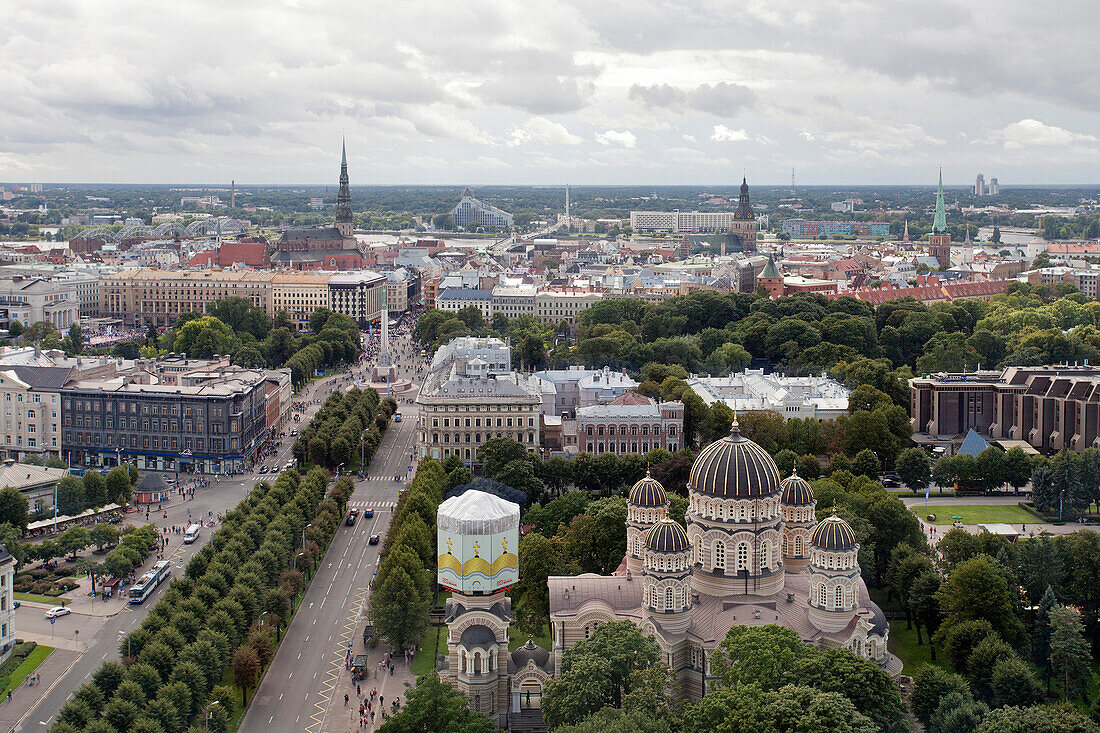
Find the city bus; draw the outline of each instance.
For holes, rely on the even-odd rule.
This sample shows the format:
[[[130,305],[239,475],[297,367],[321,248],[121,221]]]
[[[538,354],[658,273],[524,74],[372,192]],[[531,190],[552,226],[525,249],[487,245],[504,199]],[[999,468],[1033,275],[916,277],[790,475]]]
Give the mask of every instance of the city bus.
[[[196,541],[201,532],[202,524],[191,524],[186,528],[184,536],[184,544],[190,544]]]
[[[168,561],[159,561],[132,586],[129,592],[129,604],[142,604],[160,584],[170,576],[172,564]]]

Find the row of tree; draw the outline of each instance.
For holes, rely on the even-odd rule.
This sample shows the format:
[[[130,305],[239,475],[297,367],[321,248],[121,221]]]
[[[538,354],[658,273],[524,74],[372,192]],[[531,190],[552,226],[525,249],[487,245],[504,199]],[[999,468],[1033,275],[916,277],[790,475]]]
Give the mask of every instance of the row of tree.
[[[376,634],[395,647],[418,643],[426,627],[435,596],[436,554],[436,512],[443,498],[446,475],[440,463],[432,458],[420,462],[412,482],[399,498],[380,555],[380,561],[370,600],[370,619]]]
[[[333,470],[342,465],[350,470],[355,466],[366,467],[381,444],[384,431],[397,408],[396,401],[389,397],[380,401],[376,390],[353,388],[345,392],[336,390],[325,402],[308,425],[302,429],[292,449],[295,457],[300,464],[310,463]]]
[[[51,730],[55,733],[118,731],[177,733],[186,730],[228,731],[235,692],[221,683],[228,670],[244,694],[258,683],[260,674],[274,653],[274,635],[292,614],[294,597],[305,587],[301,571],[292,569],[295,564],[308,566],[320,558],[343,513],[333,498],[324,499],[327,475],[319,468],[300,478],[296,471],[283,472],[272,486],[263,481],[234,509],[228,512],[219,531],[189,560],[184,577],[175,580],[139,627],[126,636],[119,648],[124,661],[104,663],[62,708]],[[304,531],[305,545],[298,545]]]
[[[110,503],[126,504],[132,496],[132,490],[138,474],[137,469],[131,464],[113,468],[105,475],[91,469],[82,477],[70,474],[59,479],[56,491],[57,499],[57,510],[60,515],[77,516],[87,509],[98,509]],[[12,487],[6,487],[0,491],[0,523],[6,523],[21,530],[25,529],[31,517],[28,500],[19,490]],[[38,513],[38,518],[52,517],[54,512]]]

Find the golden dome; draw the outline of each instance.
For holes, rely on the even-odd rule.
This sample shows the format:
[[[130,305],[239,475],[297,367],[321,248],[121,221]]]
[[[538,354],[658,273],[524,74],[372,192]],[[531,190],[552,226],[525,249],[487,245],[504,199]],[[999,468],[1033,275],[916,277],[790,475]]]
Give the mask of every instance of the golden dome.
[[[793,473],[791,476],[781,482],[780,487],[782,491],[781,498],[781,503],[785,505],[794,506],[806,506],[813,505],[815,501],[812,488],[806,480]]]
[[[856,548],[856,537],[853,529],[846,521],[835,514],[818,523],[811,534],[810,543],[817,548],[830,551],[848,551]]]
[[[665,489],[657,480],[652,478],[647,467],[646,476],[633,485],[628,494],[628,503],[638,507],[655,508],[664,507],[669,503]]]
[[[722,498],[757,498],[772,495],[778,491],[780,482],[778,469],[773,459],[763,448],[740,434],[738,423],[735,418],[730,435],[707,446],[700,452],[691,469],[688,485],[690,491]]]
[[[661,520],[648,531],[645,542],[648,550],[665,553],[684,552],[690,550],[690,542],[686,532],[680,524],[673,520],[665,518]]]

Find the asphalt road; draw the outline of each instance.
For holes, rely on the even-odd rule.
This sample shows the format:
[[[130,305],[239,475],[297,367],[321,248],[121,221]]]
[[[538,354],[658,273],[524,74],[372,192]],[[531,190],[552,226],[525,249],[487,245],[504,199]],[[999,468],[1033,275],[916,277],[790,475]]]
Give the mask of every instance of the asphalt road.
[[[24,605],[17,609],[15,622],[18,635],[22,629],[87,644],[87,648],[66,674],[50,687],[15,730],[20,731],[44,731],[54,721],[58,711],[80,685],[87,681],[104,660],[119,658],[120,635],[137,627],[166,589],[167,584],[162,584],[142,605],[129,606],[112,616],[94,615],[77,612],[60,618],[51,626],[41,608]],[[235,506],[255,483],[268,475],[253,474],[226,479],[195,490],[194,499],[187,501],[173,497],[173,504],[160,513],[150,512],[149,520],[161,527],[188,524],[189,516],[196,518],[209,512],[216,516]],[[173,576],[181,577],[187,560],[208,541],[217,527],[204,529],[198,541],[189,545],[183,544],[181,535],[169,535],[168,557],[173,561]],[[313,399],[315,395],[322,395],[342,374],[313,383],[306,399]],[[289,437],[282,442],[277,454],[278,466],[284,465],[289,458],[294,439]],[[288,422],[287,429],[306,424],[320,406],[308,405],[301,423]],[[144,514],[134,513],[127,518],[126,523],[146,524]],[[141,571],[147,570],[155,560],[155,554],[147,560]],[[267,465],[273,465],[276,457],[265,459]],[[50,643],[50,638],[43,638],[43,643]],[[185,476],[180,479],[185,483],[189,478]]]
[[[360,520],[352,527],[341,524],[254,698],[239,730],[243,733],[266,733],[272,729],[306,731],[346,731],[359,725],[349,725],[342,698],[347,689],[349,676],[343,665],[349,640],[355,653],[362,653],[361,632],[365,618],[370,583],[378,562],[379,545],[368,545],[371,534],[386,536],[399,490],[407,479],[415,442],[415,406],[411,402],[398,404],[404,420],[390,425],[363,481],[358,479],[349,505],[360,509]],[[380,692],[391,699],[403,693],[396,678],[381,678]],[[402,361],[403,378],[413,378],[408,357]],[[362,516],[365,509],[374,509],[373,519]],[[400,350],[408,341],[400,338],[395,345]],[[371,655],[374,664],[380,659],[380,650]]]

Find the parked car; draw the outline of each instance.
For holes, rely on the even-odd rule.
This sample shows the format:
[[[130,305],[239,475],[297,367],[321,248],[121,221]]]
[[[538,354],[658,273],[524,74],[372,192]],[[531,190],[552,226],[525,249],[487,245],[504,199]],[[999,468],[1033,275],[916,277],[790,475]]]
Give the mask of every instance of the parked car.
[[[359,513],[358,509],[353,508],[349,512],[345,521],[346,526],[353,526],[356,522],[358,518]]]
[[[380,540],[379,534],[372,534],[369,539],[369,545],[377,545]]]
[[[56,606],[51,608],[46,612],[45,617],[49,619],[54,619],[63,616],[71,614],[71,609],[61,606]]]

